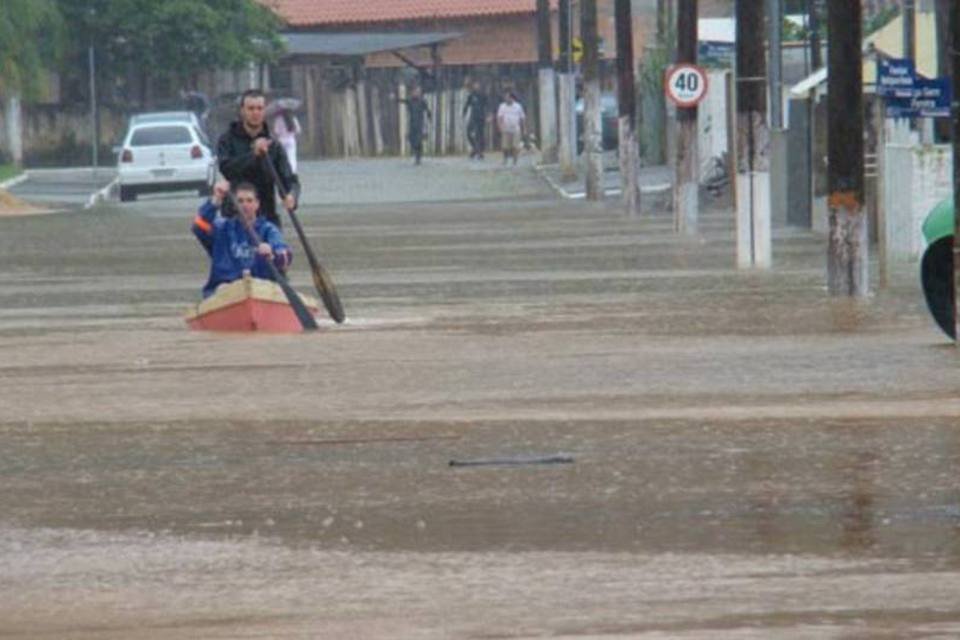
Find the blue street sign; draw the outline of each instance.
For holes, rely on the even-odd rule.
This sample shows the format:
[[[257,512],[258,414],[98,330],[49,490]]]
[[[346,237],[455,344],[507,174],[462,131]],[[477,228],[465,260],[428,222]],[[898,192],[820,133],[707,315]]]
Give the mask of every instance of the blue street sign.
[[[920,117],[934,117],[938,118],[951,117],[951,101],[952,93],[951,82],[949,78],[928,79],[922,78],[916,78],[914,95],[912,99],[912,108],[919,113]]]
[[[888,98],[912,98],[917,76],[914,61],[909,59],[889,59],[879,58],[878,62],[877,75],[877,95]]]
[[[707,41],[700,41],[698,48],[698,64],[711,68],[733,68],[735,60],[735,43]]]

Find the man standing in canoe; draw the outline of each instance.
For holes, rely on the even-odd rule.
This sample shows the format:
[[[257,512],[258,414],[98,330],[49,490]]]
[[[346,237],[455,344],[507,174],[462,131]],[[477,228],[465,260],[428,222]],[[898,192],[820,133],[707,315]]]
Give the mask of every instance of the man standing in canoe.
[[[242,94],[240,102],[240,119],[232,123],[219,140],[217,150],[219,168],[224,177],[234,186],[244,181],[255,185],[263,216],[272,223],[279,227],[281,223],[276,208],[275,185],[273,175],[266,162],[271,161],[281,183],[282,191],[287,194],[282,205],[289,210],[296,209],[300,188],[299,180],[292,170],[283,146],[273,140],[265,118],[266,98],[262,91],[251,89]],[[232,207],[228,206],[225,215],[233,215]]]
[[[211,296],[220,284],[232,282],[242,277],[244,271],[250,270],[252,277],[273,280],[272,274],[266,262],[271,259],[282,274],[292,263],[292,254],[279,228],[258,213],[260,205],[256,187],[249,183],[241,183],[234,188],[234,198],[239,208],[239,214],[231,217],[223,217],[220,210],[229,193],[230,185],[224,180],[215,185],[212,197],[201,206],[193,222],[192,230],[211,258],[210,276],[203,289],[203,297]],[[256,245],[248,230],[248,224],[262,241]]]

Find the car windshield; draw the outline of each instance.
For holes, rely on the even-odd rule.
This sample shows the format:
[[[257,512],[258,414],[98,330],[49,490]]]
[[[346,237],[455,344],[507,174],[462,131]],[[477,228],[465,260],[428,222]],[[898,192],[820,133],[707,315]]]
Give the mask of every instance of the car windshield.
[[[132,146],[147,146],[168,145],[191,144],[193,140],[188,128],[184,126],[157,126],[137,129],[133,134],[130,144]]]

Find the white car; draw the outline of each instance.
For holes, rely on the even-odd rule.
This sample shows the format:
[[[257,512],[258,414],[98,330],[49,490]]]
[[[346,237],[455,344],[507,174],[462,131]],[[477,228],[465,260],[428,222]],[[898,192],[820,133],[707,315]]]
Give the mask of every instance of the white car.
[[[151,119],[138,123],[132,122],[119,151],[118,172],[120,199],[125,202],[135,200],[140,193],[183,190],[197,190],[200,195],[207,195],[215,177],[215,158],[206,137],[191,121],[181,120]]]

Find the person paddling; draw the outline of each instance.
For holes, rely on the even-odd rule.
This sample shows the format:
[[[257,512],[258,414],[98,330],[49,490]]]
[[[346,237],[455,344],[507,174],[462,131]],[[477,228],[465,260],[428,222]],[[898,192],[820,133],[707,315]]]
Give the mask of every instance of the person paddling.
[[[242,93],[240,104],[240,119],[230,124],[228,129],[219,139],[217,153],[220,172],[234,187],[244,181],[255,186],[261,209],[261,215],[279,228],[282,224],[277,212],[275,191],[276,187],[272,173],[266,164],[267,157],[271,160],[281,183],[282,191],[285,195],[282,206],[293,211],[297,206],[300,189],[299,181],[291,166],[283,146],[274,142],[265,119],[266,98],[262,90],[252,89]],[[224,213],[228,216],[234,214],[231,206],[227,206]]]
[[[266,261],[271,259],[280,273],[286,272],[292,262],[292,253],[279,228],[259,214],[260,204],[255,185],[248,183],[241,183],[234,188],[234,198],[239,208],[239,214],[232,217],[224,217],[221,213],[222,206],[229,195],[230,187],[228,181],[219,181],[214,187],[213,195],[199,209],[193,221],[192,231],[211,258],[210,275],[202,290],[204,298],[211,296],[219,285],[237,280],[248,270],[254,278],[275,280]],[[256,234],[262,241],[256,246],[247,229],[247,225],[251,225]]]

